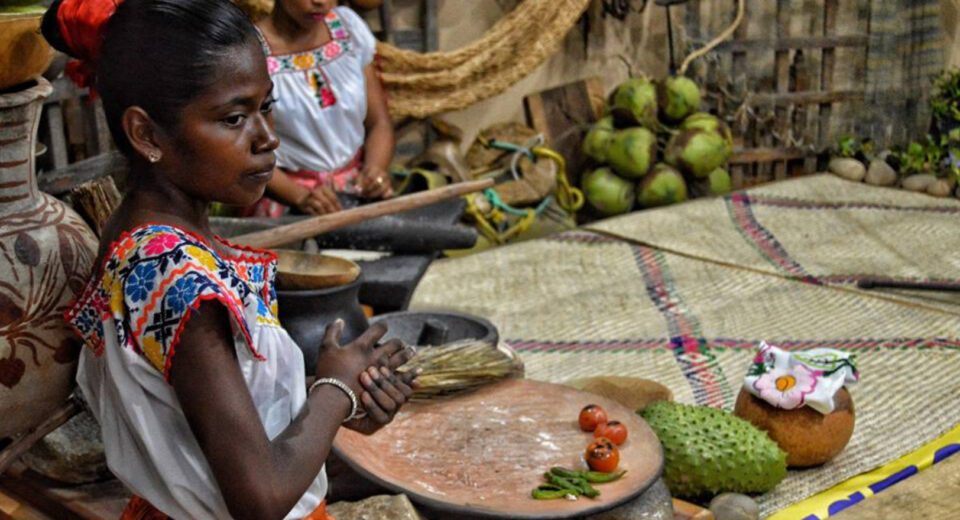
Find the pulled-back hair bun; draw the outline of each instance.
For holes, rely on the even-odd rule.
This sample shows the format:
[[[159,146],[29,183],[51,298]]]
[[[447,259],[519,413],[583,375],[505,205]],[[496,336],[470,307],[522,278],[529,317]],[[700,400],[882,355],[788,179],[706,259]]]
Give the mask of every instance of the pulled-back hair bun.
[[[240,9],[229,0],[55,0],[41,22],[41,30],[52,46],[75,58],[71,77],[96,90],[102,99],[108,126],[119,149],[129,156],[132,151],[121,124],[123,112],[131,106],[140,106],[158,124],[172,130],[179,119],[182,108],[216,82],[230,79],[217,77],[215,69],[227,54],[246,44],[256,44],[256,29]],[[71,63],[66,71],[71,74]]]
[[[67,73],[77,84],[84,87],[92,86],[96,67],[99,60],[106,25],[117,9],[122,0],[56,0],[44,16],[41,25],[41,30],[50,43],[56,48],[78,60],[68,64]]]

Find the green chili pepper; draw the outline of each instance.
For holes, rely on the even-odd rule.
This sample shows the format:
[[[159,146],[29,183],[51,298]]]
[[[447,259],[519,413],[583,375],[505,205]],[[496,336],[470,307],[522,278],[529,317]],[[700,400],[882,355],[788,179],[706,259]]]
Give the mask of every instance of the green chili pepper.
[[[533,490],[531,494],[532,498],[539,500],[547,500],[564,498],[567,495],[572,493],[568,490],[560,489],[546,489],[538,488]]]
[[[583,472],[574,470],[567,469],[562,467],[554,467],[550,469],[550,473],[565,478],[583,478]]]
[[[586,471],[582,473],[585,480],[591,483],[606,483],[615,481],[621,478],[626,472],[625,470],[614,473],[608,473],[592,471]]]

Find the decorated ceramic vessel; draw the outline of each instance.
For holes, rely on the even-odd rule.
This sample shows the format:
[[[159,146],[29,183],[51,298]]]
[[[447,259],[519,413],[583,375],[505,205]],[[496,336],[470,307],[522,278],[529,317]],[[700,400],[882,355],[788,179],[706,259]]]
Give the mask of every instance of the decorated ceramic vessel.
[[[39,77],[23,89],[0,95],[0,418],[0,439],[20,433],[36,425],[62,404],[71,391],[80,345],[62,317],[67,305],[81,289],[92,268],[97,242],[90,229],[78,215],[60,201],[38,190],[34,168],[34,151],[40,111],[43,101],[53,91],[49,82]]]

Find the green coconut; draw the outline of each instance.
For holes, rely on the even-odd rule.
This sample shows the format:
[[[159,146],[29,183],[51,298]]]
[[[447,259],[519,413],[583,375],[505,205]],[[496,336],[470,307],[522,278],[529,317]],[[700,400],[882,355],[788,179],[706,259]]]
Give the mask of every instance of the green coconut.
[[[665,159],[667,163],[678,168],[684,172],[699,178],[707,177],[714,170],[724,165],[732,154],[732,144],[718,133],[698,128],[682,130],[671,138],[666,148]]]
[[[726,169],[722,168],[717,168],[711,172],[707,177],[700,179],[694,179],[689,185],[691,194],[696,197],[726,195],[732,191],[732,180]]]
[[[687,186],[682,174],[672,166],[662,163],[657,163],[649,174],[643,180],[640,184],[637,198],[641,206],[648,207],[664,206],[687,200]]]
[[[588,156],[598,162],[606,162],[607,149],[614,133],[613,116],[606,116],[593,125],[583,140],[582,147],[583,152]]]
[[[700,108],[701,96],[699,86],[691,79],[681,76],[674,76],[657,82],[657,98],[660,116],[667,122],[674,123],[681,121]]]
[[[722,136],[732,147],[733,143],[732,134],[728,125],[714,115],[704,112],[697,112],[684,119],[680,126],[680,130],[696,129],[700,129],[714,132]]]
[[[656,86],[645,78],[631,78],[622,83],[615,91],[611,99],[610,110],[619,128],[639,125],[650,126],[655,125],[658,107]]]
[[[636,179],[646,175],[656,161],[657,147],[657,139],[655,134],[645,128],[637,127],[614,132],[607,148],[606,159],[618,174],[627,178]]]
[[[625,213],[632,209],[635,197],[635,189],[633,183],[618,176],[610,168],[602,167],[588,173],[580,180],[586,201],[601,214],[605,216],[610,216]]]

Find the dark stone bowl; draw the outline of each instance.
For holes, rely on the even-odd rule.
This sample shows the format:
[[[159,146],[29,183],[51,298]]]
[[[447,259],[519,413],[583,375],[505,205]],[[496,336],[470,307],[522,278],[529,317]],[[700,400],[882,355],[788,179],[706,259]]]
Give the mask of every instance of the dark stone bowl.
[[[430,312],[401,311],[375,316],[370,319],[370,323],[384,323],[389,329],[382,341],[398,338],[406,344],[417,346],[439,345],[466,339],[478,339],[496,346],[500,337],[495,326],[487,320],[476,316],[461,313],[434,311]]]

